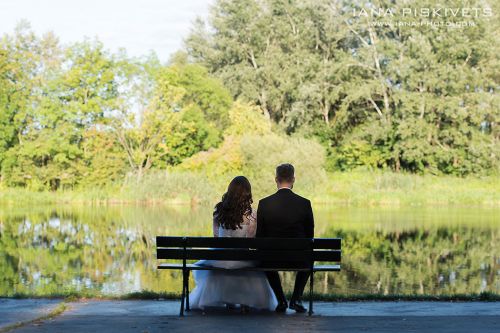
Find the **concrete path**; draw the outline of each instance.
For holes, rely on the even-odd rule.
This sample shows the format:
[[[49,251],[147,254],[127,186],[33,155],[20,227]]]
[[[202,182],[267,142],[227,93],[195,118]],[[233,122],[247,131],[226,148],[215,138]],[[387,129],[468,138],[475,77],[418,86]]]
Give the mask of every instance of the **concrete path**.
[[[182,318],[178,317],[179,302],[172,301],[94,301],[69,303],[67,311],[53,319],[32,323],[16,329],[12,332],[69,332],[73,333],[88,332],[198,332],[202,333],[217,332],[319,332],[446,332],[461,333],[500,332],[500,302],[459,302],[455,303],[435,302],[355,302],[335,303],[315,302],[315,316],[297,315],[290,310],[285,316],[267,312],[253,312],[243,315],[236,311],[231,311],[211,309],[203,313],[199,311],[192,311]],[[35,314],[34,300],[6,301],[0,300],[0,316],[25,313]],[[23,307],[20,303],[16,304],[18,311],[3,310],[11,302],[32,302]],[[45,309],[49,306],[54,306],[58,301],[36,301]],[[6,320],[0,318],[0,326]]]
[[[61,300],[33,299],[10,299],[0,298],[0,333],[3,328],[8,327],[20,322],[27,322],[47,315],[57,307]]]

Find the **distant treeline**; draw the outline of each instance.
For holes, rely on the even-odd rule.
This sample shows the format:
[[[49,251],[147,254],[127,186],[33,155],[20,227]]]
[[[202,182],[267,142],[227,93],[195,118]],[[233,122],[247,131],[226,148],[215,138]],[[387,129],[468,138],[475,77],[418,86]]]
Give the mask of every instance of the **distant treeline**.
[[[303,162],[313,179],[321,179],[324,169],[345,171],[360,167],[419,173],[464,175],[498,173],[500,166],[500,56],[498,3],[490,0],[494,17],[466,17],[476,25],[461,28],[424,26],[402,27],[371,24],[383,18],[370,15],[352,15],[362,9],[351,1],[220,0],[213,7],[208,22],[197,21],[182,50],[175,54],[168,63],[162,64],[154,54],[139,59],[128,57],[124,52],[110,54],[99,41],[90,40],[62,46],[54,34],[35,35],[25,22],[0,39],[0,186],[26,187],[35,190],[99,186],[122,182],[127,175],[140,179],[152,170],[186,170],[215,175],[242,172],[259,177],[264,159],[269,158],[269,165],[284,160]],[[398,7],[391,0],[365,2],[380,7]],[[419,0],[411,5],[428,5],[429,1]],[[461,1],[450,1],[451,5],[460,6]],[[421,20],[406,16],[405,20]]]

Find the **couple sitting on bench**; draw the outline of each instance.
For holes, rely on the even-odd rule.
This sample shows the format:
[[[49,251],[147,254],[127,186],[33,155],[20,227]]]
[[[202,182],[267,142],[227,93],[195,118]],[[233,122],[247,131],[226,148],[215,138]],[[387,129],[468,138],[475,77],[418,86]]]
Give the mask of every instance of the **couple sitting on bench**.
[[[259,201],[257,212],[251,208],[252,201],[251,186],[247,178],[239,176],[232,180],[221,200],[215,207],[213,215],[213,229],[214,237],[242,237],[251,238],[255,237],[292,238],[314,238],[314,220],[310,201],[292,192],[294,181],[294,167],[290,164],[281,164],[276,169],[276,182],[278,191],[272,195]],[[308,311],[302,304],[301,299],[310,271],[298,271],[292,296],[288,305],[283,291],[278,271],[241,271],[236,269],[260,265],[262,267],[275,267],[304,268],[309,266],[307,262],[288,261],[285,257],[281,261],[267,261],[261,262],[243,261],[205,260],[198,261],[195,265],[225,268],[234,270],[198,270],[194,271],[196,287],[189,296],[191,307],[201,309],[212,306],[225,306],[229,308],[240,305],[242,312],[247,312],[250,308],[274,310],[278,312],[285,312],[289,308],[301,313]]]

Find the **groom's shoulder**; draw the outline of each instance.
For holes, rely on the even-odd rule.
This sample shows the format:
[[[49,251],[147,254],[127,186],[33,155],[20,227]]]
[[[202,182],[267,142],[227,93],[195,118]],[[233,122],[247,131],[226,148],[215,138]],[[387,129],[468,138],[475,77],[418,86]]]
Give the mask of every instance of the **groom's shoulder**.
[[[310,200],[297,194],[293,192],[294,195],[297,199],[298,200],[304,203],[310,203]]]
[[[310,200],[299,195],[295,193],[290,191],[288,195],[288,198],[290,198],[293,200],[300,202],[306,203],[310,203]],[[259,200],[259,204],[264,204],[271,201],[275,200],[279,198],[278,192],[275,193],[270,195],[266,197]]]
[[[263,204],[270,201],[275,197],[276,197],[276,193],[271,195],[270,195],[259,200],[259,204]]]

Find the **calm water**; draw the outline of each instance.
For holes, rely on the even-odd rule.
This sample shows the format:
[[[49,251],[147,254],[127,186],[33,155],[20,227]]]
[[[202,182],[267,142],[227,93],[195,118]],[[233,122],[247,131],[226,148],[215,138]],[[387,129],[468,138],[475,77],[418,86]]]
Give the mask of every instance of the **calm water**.
[[[0,207],[0,295],[11,295],[15,293],[47,294],[65,291],[86,291],[117,294],[143,290],[178,292],[180,288],[180,272],[156,271],[154,236],[159,235],[211,235],[211,207],[100,207],[64,206],[27,208]],[[450,294],[488,292],[500,293],[500,209],[454,207],[442,208],[361,208],[314,206],[317,236],[343,238],[343,268],[341,273],[318,273],[315,279],[316,291],[349,294],[379,293],[422,294]],[[285,284],[290,287],[293,275],[284,274]]]

